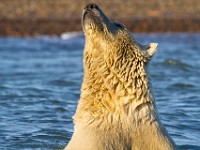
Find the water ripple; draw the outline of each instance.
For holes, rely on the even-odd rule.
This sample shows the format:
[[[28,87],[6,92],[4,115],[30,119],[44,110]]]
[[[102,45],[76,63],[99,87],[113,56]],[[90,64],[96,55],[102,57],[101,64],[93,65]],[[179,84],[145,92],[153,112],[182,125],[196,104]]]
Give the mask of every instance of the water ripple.
[[[168,58],[169,59],[165,59],[163,63],[165,64],[169,67],[175,67],[182,70],[187,71],[191,70],[189,69],[193,67],[189,65],[190,64],[185,63],[180,60],[179,60]]]
[[[26,38],[0,38],[0,58],[1,62],[0,69],[0,147],[1,150],[17,150],[15,149],[26,150],[45,150],[62,149],[70,139],[73,132],[73,124],[72,117],[75,112],[80,95],[80,91],[83,74],[83,70],[82,59],[84,43],[84,36],[80,36],[66,39],[62,39],[58,37],[50,37],[46,36],[42,37]],[[178,146],[179,149],[184,149],[199,150],[200,146],[199,141],[200,137],[199,133],[200,129],[200,96],[199,92],[200,86],[199,82],[200,78],[200,62],[199,58],[200,54],[200,34],[136,34],[136,38],[145,44],[151,42],[159,42],[159,49],[151,63],[149,70],[152,77],[152,83],[154,88],[158,111],[163,123]]]

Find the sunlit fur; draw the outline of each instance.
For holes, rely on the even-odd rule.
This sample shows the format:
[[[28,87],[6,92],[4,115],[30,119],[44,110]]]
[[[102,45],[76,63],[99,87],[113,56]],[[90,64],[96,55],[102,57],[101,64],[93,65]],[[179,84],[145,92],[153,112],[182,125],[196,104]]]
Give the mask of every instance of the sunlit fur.
[[[74,133],[66,149],[67,150],[170,150],[175,149],[173,142],[160,122],[157,113],[149,77],[147,71],[147,65],[156,50],[157,46],[151,50],[152,45],[142,46],[136,41],[125,27],[118,27],[109,20],[100,18],[102,13],[98,8],[95,13],[99,15],[96,19],[100,19],[103,30],[99,28],[96,21],[93,21],[91,16],[85,19],[90,19],[88,20],[83,20],[83,27],[86,39],[84,53],[84,77],[82,86],[80,99],[74,118],[75,127],[74,128]]]

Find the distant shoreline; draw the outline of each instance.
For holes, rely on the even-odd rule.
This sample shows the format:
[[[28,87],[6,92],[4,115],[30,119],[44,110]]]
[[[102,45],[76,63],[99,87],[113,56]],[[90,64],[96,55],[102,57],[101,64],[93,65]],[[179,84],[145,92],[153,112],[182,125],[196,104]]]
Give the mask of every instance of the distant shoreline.
[[[81,24],[81,16],[82,12],[85,7],[91,1],[87,0],[36,0],[32,1],[28,0],[2,0],[0,3],[0,36],[18,36],[16,37],[25,36],[50,35],[59,35],[64,32],[82,31]],[[112,1],[105,1],[93,0],[93,3],[96,3],[108,17],[121,22],[132,32],[142,33],[155,32],[200,32],[200,1],[198,0],[153,0],[148,2],[144,0],[136,1],[130,0],[122,1],[118,0]]]
[[[21,19],[15,19],[1,18],[0,21],[0,36],[11,36],[22,37],[42,35],[59,35],[64,32],[81,31],[82,31],[81,24],[81,18],[75,17],[71,17],[73,18],[49,19],[42,19],[44,18],[36,19],[23,18]],[[200,32],[200,17],[189,17],[191,16],[183,17],[167,17],[160,16],[156,17],[143,17],[121,18],[117,19],[121,22],[132,32],[144,33],[155,32]]]

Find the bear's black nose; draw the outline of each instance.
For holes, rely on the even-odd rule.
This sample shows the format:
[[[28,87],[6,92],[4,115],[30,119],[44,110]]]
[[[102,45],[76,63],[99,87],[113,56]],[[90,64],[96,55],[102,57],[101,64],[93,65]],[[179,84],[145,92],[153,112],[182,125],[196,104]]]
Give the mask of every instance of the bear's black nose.
[[[99,7],[95,4],[93,3],[91,3],[89,4],[84,8],[86,9],[90,9],[91,10]]]

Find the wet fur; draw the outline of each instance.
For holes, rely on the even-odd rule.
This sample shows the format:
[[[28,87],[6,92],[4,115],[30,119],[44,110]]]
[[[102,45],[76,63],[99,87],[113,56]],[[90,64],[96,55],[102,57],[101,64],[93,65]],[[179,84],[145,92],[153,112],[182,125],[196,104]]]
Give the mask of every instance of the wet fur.
[[[156,48],[152,50],[150,49],[152,45],[144,46],[140,45],[124,27],[119,28],[113,23],[103,17],[99,20],[103,23],[100,25],[96,25],[99,21],[86,20],[83,26],[86,38],[86,42],[84,52],[84,78],[81,91],[81,95],[74,119],[75,126],[73,136],[65,150],[171,150],[175,149],[174,143],[160,122],[157,113],[149,77],[147,71],[148,62],[154,54]],[[99,31],[99,26],[104,27]],[[100,10],[98,16],[102,15]],[[96,14],[99,12],[96,9]]]

